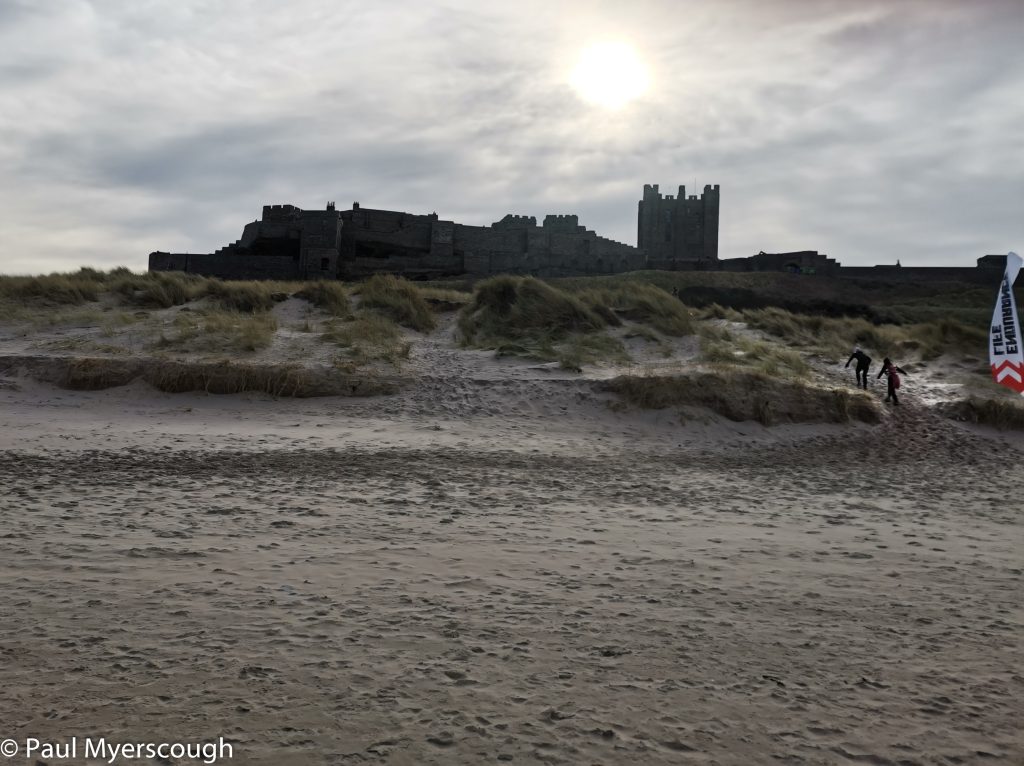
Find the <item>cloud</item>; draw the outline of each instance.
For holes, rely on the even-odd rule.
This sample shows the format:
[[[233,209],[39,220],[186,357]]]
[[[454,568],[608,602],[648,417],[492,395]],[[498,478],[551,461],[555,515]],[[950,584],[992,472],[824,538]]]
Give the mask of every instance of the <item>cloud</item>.
[[[721,255],[730,258],[763,250],[818,249],[846,263],[969,264],[979,255],[1024,246],[1018,200],[1024,199],[1024,179],[1009,171],[1014,157],[1024,156],[1024,61],[1013,32],[1024,18],[1018,2],[753,2],[563,2],[390,2],[385,4],[293,2],[68,1],[50,4],[0,3],[0,179],[0,272],[37,271],[122,263],[142,269],[150,249],[211,250],[235,239],[264,204],[284,202],[319,208],[325,201],[439,214],[465,223],[487,224],[507,213],[573,213],[604,236],[635,243],[637,203],[644,183],[722,185]],[[598,39],[628,39],[652,68],[652,90],[619,113],[584,105],[565,81],[579,49]]]

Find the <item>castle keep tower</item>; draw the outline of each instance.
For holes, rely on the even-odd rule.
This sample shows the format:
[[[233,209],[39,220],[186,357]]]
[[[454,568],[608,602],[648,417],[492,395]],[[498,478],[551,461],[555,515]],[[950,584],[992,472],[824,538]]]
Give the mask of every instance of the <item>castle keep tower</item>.
[[[720,192],[719,185],[706,185],[700,197],[692,195],[687,199],[685,186],[678,186],[678,196],[667,195],[663,197],[657,184],[644,186],[643,199],[639,202],[638,221],[638,247],[646,252],[647,269],[682,269],[700,268],[718,261],[718,237]]]

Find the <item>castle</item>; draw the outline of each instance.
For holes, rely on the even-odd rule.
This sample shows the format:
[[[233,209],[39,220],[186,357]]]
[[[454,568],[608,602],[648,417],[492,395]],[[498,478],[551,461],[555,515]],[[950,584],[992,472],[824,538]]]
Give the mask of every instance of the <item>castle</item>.
[[[639,203],[637,247],[646,253],[647,269],[677,270],[684,264],[699,268],[712,266],[718,259],[718,239],[720,186],[705,186],[703,194],[687,196],[685,186],[678,186],[678,196],[668,195],[663,197],[659,192],[659,185],[644,185],[643,198]]]
[[[333,202],[323,210],[304,210],[291,205],[264,206],[261,219],[247,224],[239,240],[210,254],[150,253],[149,271],[181,271],[229,279],[352,279],[383,272],[421,279],[455,275],[526,274],[544,277],[618,273],[649,268],[685,268],[717,260],[719,186],[705,186],[703,195],[687,199],[681,186],[679,198],[661,198],[657,186],[647,186],[640,207],[641,235],[656,244],[657,267],[651,265],[645,250],[602,237],[580,224],[577,215],[547,215],[539,226],[535,217],[508,214],[488,227],[466,225],[440,219],[436,213],[423,215],[361,207],[357,201],[350,210],[337,211]]]
[[[597,275],[643,270],[771,271],[904,281],[962,281],[988,283],[998,279],[1005,256],[980,257],[977,268],[876,266],[872,267],[843,267],[835,260],[815,251],[759,254],[743,258],[719,259],[718,245],[720,186],[705,185],[702,194],[688,196],[681,185],[677,195],[661,195],[658,185],[645,185],[638,206],[637,247],[607,239],[579,224],[577,215],[547,215],[539,226],[535,217],[509,214],[488,227],[466,225],[440,219],[436,213],[422,215],[361,207],[356,201],[350,210],[337,211],[333,202],[323,210],[306,210],[290,205],[264,206],[261,219],[245,225],[241,238],[211,254],[152,252],[149,257],[149,271],[181,271],[226,279],[275,279],[279,280],[356,279],[378,273],[393,273],[416,280],[459,275],[474,277],[503,273],[551,277]]]

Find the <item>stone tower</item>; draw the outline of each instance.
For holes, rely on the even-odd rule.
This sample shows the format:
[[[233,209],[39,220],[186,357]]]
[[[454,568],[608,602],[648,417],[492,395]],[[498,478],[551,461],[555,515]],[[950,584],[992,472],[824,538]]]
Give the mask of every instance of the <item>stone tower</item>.
[[[700,197],[693,195],[687,198],[685,186],[678,186],[678,196],[662,195],[657,184],[644,186],[643,199],[639,202],[638,221],[638,247],[645,251],[648,269],[700,268],[705,263],[718,261],[718,238],[720,185],[706,185]]]

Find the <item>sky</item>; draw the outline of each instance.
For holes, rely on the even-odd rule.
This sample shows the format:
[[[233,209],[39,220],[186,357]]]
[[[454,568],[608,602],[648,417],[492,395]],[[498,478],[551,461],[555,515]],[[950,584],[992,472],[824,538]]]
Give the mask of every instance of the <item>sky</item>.
[[[538,216],[572,213],[598,234],[635,245],[637,204],[645,183],[658,183],[664,193],[721,185],[720,258],[815,249],[848,264],[972,265],[979,255],[1024,249],[1024,0],[615,0],[446,0],[248,0],[0,0],[0,273],[23,274],[120,266],[144,271],[150,251],[209,252],[235,240],[267,203],[322,209],[326,202],[427,214],[470,225],[488,225],[509,213]],[[614,108],[594,100],[578,86],[580,56],[600,43],[629,49],[645,75],[646,90]]]

